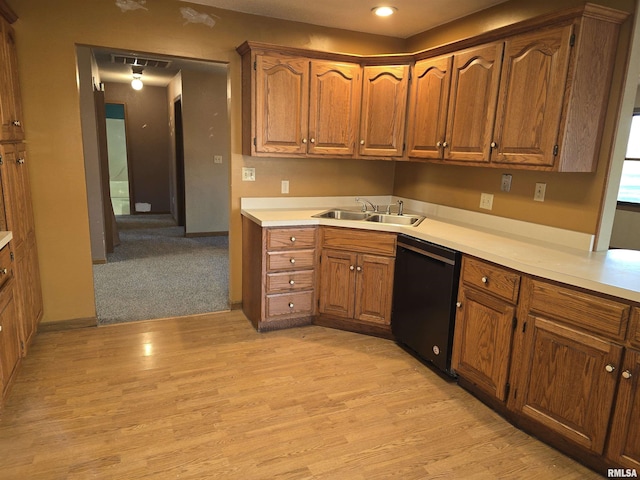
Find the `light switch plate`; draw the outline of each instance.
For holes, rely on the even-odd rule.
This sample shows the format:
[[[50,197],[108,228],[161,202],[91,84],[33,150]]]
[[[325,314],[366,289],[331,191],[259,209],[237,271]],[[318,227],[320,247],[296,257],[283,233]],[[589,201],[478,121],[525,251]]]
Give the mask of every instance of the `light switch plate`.
[[[288,194],[289,192],[289,181],[287,180],[282,180],[281,183],[281,193],[284,194]]]
[[[246,167],[242,167],[242,180],[245,181],[255,181],[255,168]]]
[[[512,178],[512,174],[504,174],[502,175],[501,186],[501,191],[505,192],[509,192],[511,187]]]

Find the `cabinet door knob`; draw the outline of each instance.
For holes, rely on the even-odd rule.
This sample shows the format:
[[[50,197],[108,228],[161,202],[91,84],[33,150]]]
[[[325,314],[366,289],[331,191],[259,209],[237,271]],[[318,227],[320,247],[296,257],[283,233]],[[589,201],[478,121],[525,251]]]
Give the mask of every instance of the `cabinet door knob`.
[[[497,143],[495,142],[491,142],[490,146],[493,150],[494,149],[497,147]]]
[[[290,261],[291,264],[295,264],[295,258],[291,258]]]
[[[315,138],[311,138],[310,141],[310,143],[313,143],[311,144],[315,143]]]
[[[15,120],[12,122],[13,126],[19,127],[21,126],[21,122],[19,120]]]
[[[303,138],[302,141],[303,144],[306,144],[307,143],[307,139],[305,138]]]
[[[0,332],[2,332],[2,325],[0,325]]]
[[[16,161],[17,164],[20,165],[24,164],[25,163],[25,159],[23,158],[18,158]]]
[[[360,145],[365,145],[365,140],[364,139],[360,141]]]
[[[350,265],[349,268],[350,271],[353,271],[355,267],[352,265]]]
[[[630,379],[632,376],[632,374],[630,370],[624,370],[622,373],[622,377],[625,379]]]
[[[605,367],[606,372],[611,373],[615,370],[615,367],[611,364],[607,364]]]
[[[0,275],[6,275],[8,272],[7,268],[0,268]]]
[[[488,277],[484,276],[483,276],[481,280],[483,282],[481,283],[487,284],[489,281]]]
[[[297,241],[296,240],[296,238],[297,237],[294,236],[290,237],[290,241],[293,242]]]
[[[438,141],[436,144],[436,147],[440,148],[442,146],[442,142]]]
[[[456,306],[457,308],[461,308],[462,306],[462,302],[456,302]]]
[[[289,308],[292,308],[290,309],[294,308],[294,304],[291,302],[288,303]]]
[[[295,282],[292,278],[290,281],[289,279],[289,284],[292,285],[296,284],[295,283]]]
[[[445,142],[442,143],[442,147],[445,148],[446,148],[450,145],[447,144],[449,143],[445,141]]]
[[[356,271],[360,272],[362,271],[362,267],[358,266],[356,267]]]

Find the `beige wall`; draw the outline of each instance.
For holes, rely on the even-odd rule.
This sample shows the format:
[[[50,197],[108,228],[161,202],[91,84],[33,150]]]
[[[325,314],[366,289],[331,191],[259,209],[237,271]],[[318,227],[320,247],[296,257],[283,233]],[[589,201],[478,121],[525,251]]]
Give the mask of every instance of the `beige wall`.
[[[30,154],[33,196],[44,300],[44,322],[96,316],[95,311],[85,179],[80,124],[80,112],[76,72],[75,44],[80,44],[214,61],[228,62],[230,70],[231,146],[231,302],[240,302],[240,235],[239,196],[277,194],[271,173],[265,170],[289,165],[286,161],[246,159],[241,155],[240,78],[240,58],[234,49],[246,40],[251,40],[323,50],[344,51],[363,54],[402,51],[405,44],[403,40],[273,20],[194,5],[195,10],[215,15],[216,25],[210,28],[202,24],[186,24],[179,11],[182,4],[173,0],[155,0],[146,4],[147,10],[122,12],[113,1],[60,0],[54,4],[48,0],[8,0],[20,19],[14,24],[17,36],[20,78],[22,86],[25,126]],[[294,194],[318,194],[322,185],[328,186],[327,194],[351,194],[353,185],[344,174],[359,176],[361,169],[352,164],[344,170],[338,168],[339,161],[315,161],[310,168],[297,168],[288,175]],[[364,194],[391,194],[393,165],[386,164],[380,167],[374,167],[356,181]],[[240,168],[246,162],[258,167],[258,180],[250,185],[240,182]],[[317,182],[317,175],[323,175],[323,182]]]
[[[631,17],[622,27],[606,124],[597,171],[589,174],[542,173],[518,170],[470,168],[420,164],[399,164],[396,171],[395,195],[521,220],[588,233],[596,234],[601,213],[605,182],[609,169],[609,158],[618,117],[620,99],[626,65],[626,54],[631,31]],[[418,50],[457,40],[562,8],[585,4],[576,0],[541,0],[537,2],[512,0],[487,10],[411,38],[408,43],[411,51]],[[634,8],[634,0],[603,0],[595,3],[632,12]],[[480,196],[483,192],[494,194],[493,210],[488,212],[479,208]],[[532,201],[536,183],[547,183],[544,203]],[[502,173],[513,174],[511,193],[504,193],[500,191]]]
[[[197,11],[215,14],[216,24],[213,29],[201,24],[186,24],[179,12],[180,4],[173,0],[155,0],[146,4],[148,10],[120,11],[113,1],[87,2],[80,0],[7,0],[20,18],[16,23],[26,133],[29,144],[35,216],[45,305],[44,322],[95,316],[87,208],[76,72],[75,44],[79,44],[224,62],[229,64],[230,94],[230,158],[230,244],[231,267],[230,302],[241,302],[241,260],[239,198],[245,196],[279,196],[281,179],[290,180],[290,196],[323,195],[385,195],[393,193],[426,200],[439,199],[444,204],[476,209],[480,191],[494,192],[499,186],[499,171],[400,165],[396,169],[393,162],[340,160],[267,159],[247,157],[241,154],[240,60],[234,48],[246,40],[250,40],[322,50],[369,54],[409,51],[466,36],[546,11],[577,3],[567,1],[514,0],[486,14],[480,14],[409,41],[317,27],[257,17],[194,5]],[[556,176],[551,174],[515,173],[513,191],[507,203],[496,195],[494,214],[553,224],[546,219],[580,215],[578,230],[592,230],[606,165],[597,174]],[[534,181],[547,181],[548,200],[542,209],[529,214],[528,187]],[[242,166],[256,167],[256,182],[240,182]],[[632,0],[610,1],[617,4],[632,5]],[[625,49],[621,48],[618,63],[624,63]],[[610,119],[607,128],[611,131],[616,123]]]

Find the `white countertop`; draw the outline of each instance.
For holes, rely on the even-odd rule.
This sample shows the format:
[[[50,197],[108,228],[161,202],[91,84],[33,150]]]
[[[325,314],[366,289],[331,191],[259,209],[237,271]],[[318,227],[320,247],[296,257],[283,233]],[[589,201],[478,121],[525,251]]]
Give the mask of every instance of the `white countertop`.
[[[4,248],[12,239],[12,232],[10,231],[0,231],[0,249]]]
[[[325,225],[402,233],[437,244],[529,274],[633,301],[640,302],[640,251],[622,250],[611,250],[603,252],[590,252],[479,227],[427,217],[417,226],[400,226],[358,221],[313,218],[313,215],[327,210],[327,206],[315,208],[243,208],[241,214],[263,227],[311,225]]]

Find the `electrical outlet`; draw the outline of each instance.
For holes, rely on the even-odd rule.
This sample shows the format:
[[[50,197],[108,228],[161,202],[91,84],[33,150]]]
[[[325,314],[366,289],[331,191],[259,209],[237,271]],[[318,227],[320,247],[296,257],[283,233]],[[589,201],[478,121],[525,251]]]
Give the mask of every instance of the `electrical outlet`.
[[[255,181],[255,168],[243,167],[242,170],[242,181]]]
[[[501,186],[501,191],[505,192],[509,192],[511,187],[512,175],[510,174],[504,174],[502,175]]]
[[[493,194],[481,193],[480,206],[480,208],[490,210],[492,210],[493,198]]]
[[[536,183],[536,185],[534,195],[534,201],[543,202],[544,202],[546,190],[546,183]]]
[[[214,163],[217,164],[221,164],[223,163],[223,159],[222,155],[214,155]]]
[[[282,180],[281,183],[281,193],[284,194],[288,194],[289,192],[289,181],[287,180]]]

